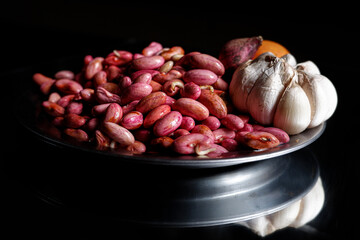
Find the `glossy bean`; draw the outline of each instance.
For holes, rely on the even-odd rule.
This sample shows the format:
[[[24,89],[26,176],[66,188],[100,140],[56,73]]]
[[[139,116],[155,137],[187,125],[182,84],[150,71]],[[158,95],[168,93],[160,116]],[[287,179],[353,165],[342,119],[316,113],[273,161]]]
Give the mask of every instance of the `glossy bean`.
[[[141,99],[137,105],[136,106],[136,110],[141,112],[144,114],[150,111],[156,107],[161,105],[164,104],[165,104],[167,95],[163,92],[155,92],[151,93],[147,96]]]
[[[137,100],[133,101],[123,106],[122,105],[123,115],[124,115],[130,112],[131,111],[137,110],[136,109],[136,107],[140,100]]]
[[[109,103],[111,104],[107,107],[103,122],[108,122],[119,123],[121,120],[123,116],[123,112],[121,106],[117,103]]]
[[[162,52],[160,55],[166,60],[170,60],[175,55],[183,55],[185,52],[183,48],[179,46],[174,46],[167,50]]]
[[[65,108],[61,106],[56,103],[48,101],[44,101],[42,104],[42,106],[45,112],[50,115],[54,117],[63,116],[65,112]]]
[[[235,139],[227,138],[229,139],[225,139],[221,142],[221,146],[222,146],[229,151],[234,151],[238,149],[238,143]]]
[[[222,146],[214,143],[208,145],[206,144],[201,144],[196,148],[195,149],[196,154],[201,156],[204,155],[208,156],[209,157],[217,157],[222,155],[220,154],[227,153],[228,151],[228,150]]]
[[[71,113],[69,113],[64,115],[64,125],[69,128],[74,128],[74,129],[82,127],[86,122],[86,118],[77,114]]]
[[[284,131],[278,128],[272,127],[266,127],[262,129],[261,130],[261,131],[270,133],[276,137],[280,142],[281,143],[286,143],[290,141],[290,138],[288,134]]]
[[[102,64],[104,60],[105,59],[101,57],[97,57],[95,58],[89,62],[90,63],[86,66],[85,73],[85,78],[89,80],[93,78],[95,74],[103,69],[103,65]]]
[[[132,60],[133,56],[134,55],[130,52],[122,50],[115,50],[107,56],[104,61],[104,65],[105,64],[109,65],[122,66],[128,63]]]
[[[54,75],[55,79],[64,79],[64,78],[73,80],[75,79],[75,75],[74,72],[73,72],[69,70],[63,70],[59,71]]]
[[[130,75],[131,79],[135,79],[141,75],[145,73],[150,73],[151,75],[151,77],[153,77],[158,74],[159,74],[159,71],[155,70],[148,69],[146,70],[139,70],[134,72]]]
[[[135,130],[134,129],[133,134],[136,140],[140,141],[144,143],[146,143],[150,141],[152,133],[150,133],[152,132],[148,129],[139,128]]]
[[[214,137],[214,142],[216,143],[220,143],[225,139],[229,139],[227,138],[234,139],[236,135],[236,134],[234,130],[231,130],[227,128],[219,128],[213,131]]]
[[[82,113],[83,108],[83,104],[81,102],[77,102],[73,101],[74,102],[70,102],[67,106],[65,110],[66,113],[71,113],[78,114],[78,115]]]
[[[213,116],[209,116],[209,117],[205,119],[205,120],[201,123],[207,126],[212,130],[213,130],[213,131],[217,129],[221,126],[221,122],[220,121],[217,117]]]
[[[146,73],[139,75],[134,81],[134,83],[143,83],[150,84],[150,83],[152,79],[152,77],[150,73]]]
[[[209,116],[209,112],[208,108],[201,103],[193,99],[189,98],[179,98],[172,106],[173,109],[178,111],[184,115],[190,116],[196,120],[201,121],[205,119]]]
[[[115,123],[109,122],[105,122],[101,125],[103,125],[103,129],[104,133],[108,135],[110,138],[118,143],[122,146],[127,146],[133,144],[135,140],[134,137],[130,131],[123,127]]]
[[[146,152],[146,145],[143,143],[139,141],[135,140],[133,144],[128,145],[126,148],[126,150],[134,154],[141,154],[145,152]]]
[[[77,82],[73,80],[67,79],[60,79],[55,82],[55,87],[61,92],[65,94],[75,94],[79,93],[83,89],[82,85]]]
[[[172,68],[174,64],[174,62],[170,60],[166,62],[159,68],[159,72],[161,73],[165,73],[165,74],[169,72]]]
[[[224,80],[220,77],[219,77],[213,85],[214,89],[222,90],[223,91],[227,91],[229,87],[229,84]]]
[[[187,135],[181,136],[175,139],[172,145],[174,151],[180,154],[191,154],[195,153],[195,149],[199,147],[199,145],[209,145],[213,143],[211,139],[208,137],[202,134],[198,133],[192,133]]]
[[[223,118],[221,119],[221,123],[226,127],[229,129],[237,131],[237,130],[241,130],[244,126],[244,122],[241,119],[241,118],[233,114],[228,114]]]
[[[149,84],[143,83],[133,83],[133,84],[129,86],[122,91],[121,102],[122,105],[129,103],[135,100],[139,100],[142,99],[147,96],[152,92],[152,88]]]
[[[163,49],[163,48],[162,44],[161,44],[157,42],[151,42],[149,45],[142,50],[142,54],[145,56],[153,56],[157,53]]]
[[[196,125],[195,125],[193,129],[192,128],[191,133],[199,133],[207,136],[214,141],[215,139],[215,137],[212,131],[208,126],[200,124]]]
[[[85,142],[89,141],[89,137],[87,133],[83,130],[82,129],[78,129],[66,128],[64,131],[65,134],[72,139],[81,142]]]
[[[191,117],[187,116],[183,116],[182,122],[180,126],[180,128],[184,129],[188,131],[191,131],[195,126],[195,120]]]
[[[111,103],[103,103],[105,104],[101,104],[93,106],[91,110],[92,115],[97,116],[104,114],[105,114],[108,107]]]
[[[155,122],[163,117],[167,114],[171,112],[171,108],[169,105],[165,105],[165,104],[157,107],[150,111],[146,116],[143,124],[144,128],[149,128],[155,124]]]
[[[143,116],[141,112],[136,111],[132,111],[123,116],[123,117],[121,120],[121,125],[125,128],[129,130],[133,130],[139,128],[143,123]]]
[[[202,89],[201,94],[197,100],[198,101],[203,104],[207,108],[210,113],[220,119],[224,118],[227,114],[227,107],[225,103],[222,98],[217,95],[216,93],[212,92],[209,90],[203,90]]]
[[[160,67],[164,64],[165,61],[163,57],[159,56],[146,56],[141,58],[135,59],[132,62],[132,64],[133,68],[137,70],[152,69],[156,69]]]
[[[186,82],[193,82],[199,85],[211,85],[215,83],[217,81],[218,77],[216,74],[209,70],[205,69],[193,69],[188,71],[184,74],[183,79]]]
[[[207,54],[195,54],[190,56],[188,61],[192,68],[205,69],[209,70],[216,74],[216,75],[220,76],[224,75],[225,71],[224,65],[216,58]]]
[[[180,127],[182,120],[182,116],[180,112],[176,111],[171,111],[171,112],[167,114],[162,118],[157,121],[156,122],[153,128],[154,134],[157,136],[165,136],[173,132],[178,128]]]
[[[96,87],[100,86],[105,83],[107,82],[107,73],[104,71],[102,70],[98,72],[94,75],[93,79],[93,83],[94,87]]]
[[[61,95],[59,93],[55,92],[54,92],[50,94],[48,98],[48,101],[56,103],[61,99]]]
[[[95,90],[90,88],[86,88],[80,91],[80,93],[81,99],[87,102],[93,102],[95,99]]]
[[[255,132],[250,132],[245,134],[241,140],[240,142],[251,148],[261,150],[259,149],[263,149],[272,148],[277,146],[281,143],[280,142],[275,136],[270,133],[261,131],[253,131]]]
[[[190,83],[186,83],[182,89],[180,89],[180,93],[182,97],[189,98],[191,98],[195,100],[199,97],[201,93],[201,89],[199,85],[193,82],[188,82]]]

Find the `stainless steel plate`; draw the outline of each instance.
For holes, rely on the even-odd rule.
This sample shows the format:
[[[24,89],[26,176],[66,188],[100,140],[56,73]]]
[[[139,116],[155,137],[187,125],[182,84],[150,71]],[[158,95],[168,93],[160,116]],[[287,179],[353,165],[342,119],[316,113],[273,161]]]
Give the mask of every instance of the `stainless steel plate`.
[[[126,161],[151,164],[179,166],[195,168],[204,168],[221,167],[239,164],[267,159],[287,154],[300,149],[310,144],[320,137],[325,128],[325,123],[313,129],[309,129],[302,133],[291,137],[290,142],[271,149],[262,151],[244,150],[227,153],[215,158],[211,158],[195,156],[183,156],[173,153],[133,155],[126,152],[112,151],[98,151],[95,146],[83,144],[82,145],[62,139],[58,132],[41,113],[41,107],[42,96],[37,87],[32,81],[32,75],[39,67],[35,68],[20,69],[14,72],[10,77],[15,85],[16,91],[16,97],[14,97],[14,110],[17,117],[23,125],[47,143],[63,148],[69,148],[81,151],[89,152],[100,156],[113,157]],[[74,62],[74,59],[66,59],[50,65],[42,66],[42,68],[52,72],[62,68],[70,69],[64,65]]]

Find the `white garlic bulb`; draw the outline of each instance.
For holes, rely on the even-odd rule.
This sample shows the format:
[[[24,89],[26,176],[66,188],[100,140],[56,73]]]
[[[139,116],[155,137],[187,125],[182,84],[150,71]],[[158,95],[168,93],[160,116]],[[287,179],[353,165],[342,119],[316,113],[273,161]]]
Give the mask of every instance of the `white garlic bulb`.
[[[248,112],[258,122],[265,125],[273,125],[284,130],[289,134],[297,134],[308,128],[316,127],[329,118],[335,111],[337,104],[337,94],[334,86],[329,79],[320,74],[318,67],[312,61],[297,64],[295,59],[290,53],[281,58],[276,57],[272,53],[268,52],[261,55],[257,58],[243,63],[237,68],[233,75],[230,85],[230,96],[235,107],[242,112]]]

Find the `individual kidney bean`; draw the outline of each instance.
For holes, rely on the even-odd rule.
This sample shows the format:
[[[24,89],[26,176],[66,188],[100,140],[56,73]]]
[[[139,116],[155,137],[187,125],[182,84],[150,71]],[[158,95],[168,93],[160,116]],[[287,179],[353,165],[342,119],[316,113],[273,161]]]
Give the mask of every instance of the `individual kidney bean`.
[[[190,134],[190,132],[189,131],[185,129],[180,128],[176,130],[171,134],[169,136],[173,138],[174,139],[175,139],[181,136]]]
[[[99,127],[100,121],[98,118],[90,118],[90,119],[86,121],[85,125],[83,125],[82,129],[83,129],[87,132],[93,132]]]
[[[107,107],[103,122],[104,121],[107,122],[119,123],[121,120],[123,116],[123,112],[121,106],[117,103],[109,103],[111,104]]]
[[[58,116],[60,117],[55,117],[52,121],[51,123],[56,127],[63,127],[64,125],[64,117],[62,116]]]
[[[213,131],[217,129],[221,126],[221,122],[220,121],[217,117],[213,116],[209,116],[209,117],[202,121],[202,125],[203,124],[207,126],[212,130],[213,130]]]
[[[56,117],[63,116],[65,112],[65,109],[61,106],[56,103],[48,101],[44,101],[43,103],[42,101],[42,106],[46,113],[54,117]]]
[[[241,137],[237,136],[236,140],[238,140],[238,142],[243,144],[251,148],[260,150],[263,149],[272,148],[277,146],[281,143],[280,142],[275,136],[267,132],[259,131],[255,131],[253,132],[249,132],[245,134],[241,134],[243,135]]]
[[[80,91],[80,93],[81,99],[87,102],[93,102],[95,99],[95,90],[90,88],[86,88]]]
[[[143,123],[143,115],[141,112],[135,111],[128,112],[130,113],[125,114],[121,120],[121,125],[127,129],[129,130],[133,130],[139,128]]]
[[[50,93],[53,86],[55,84],[55,80],[49,80],[51,81],[47,81],[41,84],[40,86],[40,90],[44,95],[48,95]]]
[[[218,77],[216,74],[209,70],[205,69],[193,69],[188,71],[184,74],[183,79],[186,82],[193,82],[199,85],[211,85],[215,83],[217,81]]]
[[[132,60],[133,56],[134,55],[130,52],[122,50],[115,50],[107,56],[104,61],[104,65],[105,64],[109,65],[122,66],[128,63]]]
[[[233,114],[228,114],[223,118],[221,119],[221,123],[226,127],[229,129],[237,131],[238,130],[242,129],[244,126],[244,124],[240,117],[237,116]]]
[[[100,86],[105,83],[107,82],[107,73],[104,71],[102,70],[98,72],[94,75],[93,79],[93,83],[94,87],[96,87]]]
[[[119,83],[118,85],[121,91],[123,91],[133,83],[131,78],[127,76],[123,76],[119,78]]]
[[[209,112],[208,108],[201,103],[193,99],[189,98],[180,98],[176,100],[176,101],[172,106],[173,109],[180,112],[181,114],[189,116],[195,119],[196,120],[201,121],[205,119],[209,116]]]
[[[167,50],[162,52],[160,55],[166,60],[170,60],[174,55],[184,55],[185,52],[183,48],[179,46],[174,46]]]
[[[133,144],[127,146],[126,149],[128,151],[134,154],[141,154],[145,152],[146,152],[146,145],[143,143],[139,141],[135,140]]]
[[[108,82],[104,83],[100,86],[102,87],[111,93],[118,94],[122,93],[121,92],[121,90],[119,86],[119,85],[113,82]]]
[[[157,121],[156,122],[153,128],[153,131],[155,135],[161,137],[161,136],[165,136],[173,132],[178,128],[180,127],[182,120],[182,116],[180,112],[176,111],[171,111],[171,112],[167,114],[162,118]]]
[[[97,145],[97,149],[100,150],[105,150],[110,146],[111,140],[107,135],[103,134],[100,130],[96,130],[95,133],[95,138]]]
[[[222,146],[228,150],[229,151],[233,151],[237,150],[238,146],[238,142],[234,139],[229,138],[227,139],[223,139],[225,140],[221,141],[221,146]]]
[[[119,105],[122,101],[122,100],[119,95],[115,94],[112,93],[106,90],[105,88],[101,87],[97,87],[95,93],[96,99],[100,104],[107,103],[119,103]]]
[[[207,136],[212,139],[213,142],[215,138],[215,137],[212,131],[209,127],[205,125],[199,124],[200,125],[195,125],[193,129],[192,128],[191,133],[198,133],[203,134]]]
[[[167,95],[163,92],[154,92],[152,93],[151,93],[147,96],[141,99],[137,105],[136,106],[136,110],[141,112],[144,114],[150,111],[156,107],[161,105],[165,104]]]
[[[132,64],[133,68],[137,70],[152,69],[156,69],[160,67],[164,64],[165,61],[163,57],[159,56],[146,56],[141,58],[135,59],[132,62]]]
[[[244,126],[240,131],[243,131],[250,132],[254,131],[253,126],[251,124],[247,123],[245,123]]]
[[[213,144],[205,145],[207,144],[202,144],[198,145],[195,149],[196,154],[200,156],[205,155],[209,157],[218,157],[222,155],[220,154],[227,153],[228,151],[228,150],[222,146],[217,144],[211,143]]]
[[[55,87],[61,92],[65,94],[75,94],[79,93],[83,89],[82,85],[77,82],[73,80],[67,79],[60,79],[55,82]]]
[[[59,71],[54,75],[55,79],[59,80],[60,79],[69,79],[73,80],[75,79],[75,75],[74,72],[73,72],[69,70],[62,70],[60,71]]]
[[[97,116],[104,114],[105,114],[108,107],[111,103],[103,103],[105,104],[101,104],[93,106],[91,110],[92,115]]]
[[[83,108],[83,104],[80,102],[76,102],[72,101],[74,102],[70,102],[67,106],[65,110],[66,113],[72,113],[80,115],[82,112]]]
[[[62,97],[57,102],[57,104],[65,108],[75,97],[75,95],[73,94],[69,94],[71,95],[66,95]]]
[[[290,138],[288,134],[284,131],[278,128],[272,127],[264,127],[266,128],[262,128],[261,131],[270,133],[276,137],[280,142],[281,143],[286,143],[290,141]]]
[[[152,88],[152,92],[154,92],[161,91],[162,89],[162,85],[159,83],[155,81],[151,80],[149,84]]]
[[[162,89],[162,91],[166,93],[167,95],[172,97],[173,96],[177,94],[180,90],[180,89],[184,88],[184,84],[182,80],[178,79],[174,79],[167,81],[163,84]]]
[[[201,91],[201,94],[197,100],[198,101],[204,105],[208,109],[210,113],[220,119],[224,118],[227,114],[227,108],[225,103],[221,97],[219,97],[216,93],[209,91],[211,90],[205,90],[205,89]]]
[[[89,62],[90,63],[86,66],[85,73],[85,78],[89,80],[91,80],[97,72],[101,71],[103,69],[103,65],[102,64],[104,60],[105,59],[101,57],[97,57],[95,58]]]
[[[197,55],[202,53],[195,51],[191,52],[190,52],[186,54],[180,59],[177,61],[175,65],[182,66],[186,68],[189,68],[190,66],[190,60],[192,56]]]
[[[59,93],[55,92],[54,92],[50,94],[48,98],[48,101],[56,103],[61,99],[61,95]]]
[[[152,79],[152,77],[150,73],[145,73],[140,75],[132,82],[137,83],[143,83],[150,84],[150,83]]]
[[[40,86],[42,85],[40,84],[42,84],[49,81],[53,81],[54,79],[51,78],[44,75],[40,73],[35,73],[33,76],[33,81]]]
[[[182,122],[180,126],[180,128],[184,129],[188,131],[191,131],[195,126],[195,120],[191,117],[187,116],[183,116]]]
[[[236,134],[234,130],[231,130],[227,128],[219,128],[213,131],[214,137],[214,142],[216,143],[220,143],[225,139],[229,139],[227,138],[234,139],[236,135]]]
[[[195,153],[195,149],[199,147],[199,145],[205,145],[207,146],[213,143],[211,139],[209,137],[199,133],[190,133],[190,134],[182,136],[176,138],[172,144],[172,147],[174,151],[180,154],[191,154]]]
[[[133,83],[133,84],[129,86],[122,91],[121,102],[122,105],[129,103],[135,100],[139,100],[142,99],[147,96],[152,92],[152,88],[149,84],[143,83]]]
[[[195,100],[199,97],[201,93],[201,89],[200,86],[193,82],[188,82],[190,83],[186,83],[183,88],[180,89],[180,93],[182,97],[189,98],[191,98]]]
[[[86,122],[86,118],[77,114],[71,113],[69,113],[64,115],[64,125],[69,128],[74,128],[74,129],[82,127]]]
[[[188,61],[192,68],[205,69],[209,70],[216,74],[216,75],[220,76],[224,75],[225,71],[224,65],[216,58],[211,56],[207,54],[194,54],[190,56]]]
[[[153,56],[163,49],[163,48],[162,44],[161,44],[157,42],[151,42],[149,45],[142,50],[142,54],[145,56]]]
[[[172,106],[175,102],[177,100],[173,98],[167,95],[166,94],[166,99],[165,104],[166,104],[172,107]]]
[[[165,73],[165,74],[169,72],[172,68],[174,64],[174,62],[170,60],[166,62],[159,68],[159,72],[161,73]]]
[[[118,78],[123,72],[124,71],[120,68],[114,65],[109,66],[106,70],[105,68],[105,71],[107,75],[107,81],[113,81],[113,80]]]
[[[66,128],[64,131],[65,134],[72,139],[73,139],[80,142],[85,142],[89,141],[89,137],[87,133],[83,130],[82,129],[78,129]]]
[[[160,119],[166,115],[171,112],[171,108],[169,105],[165,105],[165,104],[157,107],[150,111],[146,116],[143,123],[144,127],[145,128],[149,128],[154,125],[156,121]]]
[[[110,138],[118,143],[122,146],[127,146],[133,144],[135,140],[134,137],[130,131],[123,127],[115,123],[109,122],[105,122],[102,124],[104,133],[107,134]]]

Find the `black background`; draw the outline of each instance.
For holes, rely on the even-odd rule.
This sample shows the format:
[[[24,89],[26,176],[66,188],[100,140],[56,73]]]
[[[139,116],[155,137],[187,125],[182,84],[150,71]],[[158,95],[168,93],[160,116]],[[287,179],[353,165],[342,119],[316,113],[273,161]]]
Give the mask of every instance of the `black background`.
[[[337,239],[341,237],[350,238],[356,232],[359,209],[358,201],[359,177],[357,149],[360,142],[358,133],[359,83],[358,39],[359,31],[355,23],[356,15],[350,6],[323,6],[315,8],[309,3],[296,3],[290,7],[279,6],[273,3],[263,4],[252,2],[218,2],[195,5],[190,2],[163,3],[107,1],[103,3],[96,1],[29,1],[23,2],[15,1],[1,8],[0,24],[1,30],[1,113],[1,156],[2,162],[13,161],[20,158],[24,161],[31,161],[35,158],[51,160],[52,154],[45,146],[19,126],[11,112],[13,98],[16,98],[16,92],[6,80],[8,75],[16,69],[73,55],[104,54],[126,45],[145,46],[152,41],[159,41],[165,46],[181,45],[187,51],[195,50],[216,55],[223,44],[230,39],[260,35],[267,39],[275,40],[286,46],[299,61],[312,60],[318,65],[322,73],[332,81],[337,89],[339,100],[337,110],[328,123],[325,133],[310,147],[320,162],[326,197],[325,207],[316,220],[310,224],[319,230],[315,233],[291,229],[280,231],[268,239]],[[168,239],[183,239],[192,236],[202,239],[258,239],[254,235],[230,226],[211,228],[176,230],[147,228],[139,230],[132,227],[122,227],[107,219],[97,222],[87,216],[74,216],[70,213],[54,209],[35,198],[27,189],[21,187],[21,180],[13,179],[14,168],[10,171],[5,164],[1,164],[1,218],[4,231],[0,231],[3,239],[13,239],[21,234],[26,236],[69,239],[73,238],[88,239],[95,235],[104,238],[123,238],[126,232],[132,234],[131,239],[138,237],[154,237]]]

